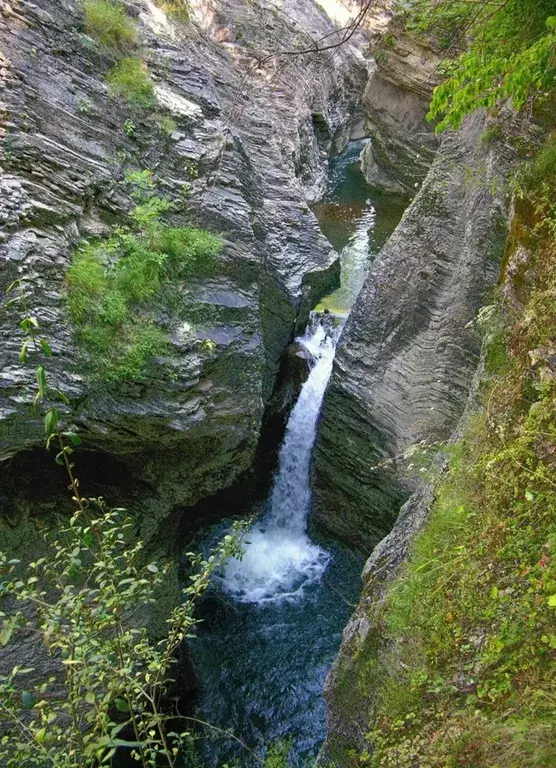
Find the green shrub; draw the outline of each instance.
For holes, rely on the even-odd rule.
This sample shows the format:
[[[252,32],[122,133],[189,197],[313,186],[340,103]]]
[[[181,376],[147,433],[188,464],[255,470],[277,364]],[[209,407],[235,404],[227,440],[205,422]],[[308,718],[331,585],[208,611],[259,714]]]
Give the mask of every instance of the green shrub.
[[[114,283],[117,287],[127,298],[128,302],[137,303],[148,302],[157,292],[165,276],[165,266],[167,255],[157,250],[152,250],[149,243],[145,242],[143,238],[128,234],[122,241],[122,257],[115,266],[113,272]]]
[[[169,265],[176,277],[182,278],[190,276],[209,276],[213,273],[216,255],[220,252],[222,244],[219,238],[207,231],[195,228],[168,227],[160,230],[156,235],[156,244],[159,249],[168,255]]]
[[[91,355],[91,367],[93,374],[106,381],[140,381],[144,378],[153,358],[166,356],[171,349],[167,334],[161,328],[141,317],[137,317],[134,323],[129,317],[128,322],[115,326],[90,323],[78,332],[76,337],[86,345]]]
[[[154,194],[156,186],[154,181],[152,171],[145,169],[140,171],[136,170],[134,171],[128,170],[125,174],[125,181],[132,197],[138,202],[146,200]]]
[[[533,231],[536,236],[549,237],[556,240],[556,197],[554,193],[556,186],[556,140],[553,136],[536,155],[533,161],[517,172],[511,181],[512,191],[517,199],[530,201],[526,204],[530,207],[536,225]]]
[[[162,304],[165,312],[171,309],[171,287],[188,276],[208,276],[213,273],[217,254],[221,248],[220,238],[196,228],[170,226],[161,217],[173,207],[166,198],[154,196],[154,181],[149,171],[127,173],[126,179],[133,197],[138,203],[129,215],[129,226],[118,228],[113,235],[97,242],[83,245],[76,253],[66,273],[68,312],[75,326],[77,340],[88,354],[93,375],[104,380],[141,380],[147,375],[151,358],[167,354],[170,349],[168,337],[156,322],[153,303]]]
[[[134,106],[143,107],[152,107],[155,101],[153,84],[151,80],[145,63],[137,57],[125,57],[109,71],[106,77],[113,95],[124,99]]]
[[[30,767],[75,768],[95,768],[123,763],[155,768],[197,764],[190,718],[182,718],[168,700],[168,686],[175,681],[179,650],[198,622],[194,612],[197,601],[210,584],[212,575],[230,556],[241,556],[240,537],[245,527],[235,526],[233,534],[227,534],[207,559],[191,556],[192,571],[180,602],[167,618],[165,638],[154,642],[144,626],[138,626],[137,612],[154,603],[169,575],[169,566],[147,561],[141,541],[133,543],[134,522],[121,509],[108,511],[100,500],[87,499],[80,510],[48,538],[49,553],[26,566],[0,551],[0,646],[16,639],[23,643],[31,632],[40,644],[40,653],[51,662],[36,669],[20,663],[8,674],[0,674],[0,764],[6,768]]]
[[[525,176],[528,187],[535,192],[543,183],[551,183],[553,192],[556,184],[556,139],[554,139],[542,148],[529,168]]]
[[[190,6],[188,0],[155,0],[157,5],[168,14],[173,16],[183,23],[189,21],[190,15]]]
[[[85,31],[102,45],[107,48],[122,51],[130,49],[137,41],[137,30],[132,20],[126,13],[121,4],[112,0],[86,0],[84,5]]]
[[[66,272],[66,283],[69,289],[68,296],[69,312],[75,323],[82,323],[90,311],[99,311],[105,295],[106,285],[105,269],[95,247],[86,246],[75,255],[72,265]]]
[[[428,119],[440,119],[437,132],[449,127],[457,128],[465,115],[479,108],[491,108],[510,99],[516,109],[522,109],[533,99],[544,100],[553,88],[556,74],[556,18],[554,0],[507,0],[498,4],[489,2],[482,3],[448,0],[424,0],[410,6],[410,25],[419,30],[449,33],[449,50],[460,55],[454,60],[444,62],[446,80],[434,90]]]
[[[177,125],[175,120],[170,115],[166,114],[157,117],[156,122],[157,126],[162,133],[170,137],[177,129]]]

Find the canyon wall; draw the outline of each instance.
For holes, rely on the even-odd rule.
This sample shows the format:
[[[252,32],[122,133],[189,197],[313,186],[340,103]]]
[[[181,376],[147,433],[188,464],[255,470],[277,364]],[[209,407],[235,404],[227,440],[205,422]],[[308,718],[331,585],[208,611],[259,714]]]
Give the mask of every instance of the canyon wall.
[[[7,0],[0,5],[0,227],[0,452],[4,491],[0,506],[10,517],[34,513],[40,500],[33,487],[49,495],[51,456],[44,465],[42,415],[32,408],[35,366],[18,363],[20,341],[18,308],[10,305],[6,289],[18,276],[32,277],[30,307],[54,353],[48,364],[50,382],[69,399],[62,416],[82,434],[84,447],[76,461],[87,494],[125,486],[122,493],[138,509],[143,537],[155,536],[162,519],[178,506],[193,504],[227,486],[252,466],[264,409],[272,390],[282,353],[320,295],[338,281],[339,264],[307,204],[324,190],[328,156],[346,143],[353,125],[361,120],[360,98],[368,67],[360,52],[362,37],[334,52],[264,58],[274,51],[305,48],[335,28],[313,0],[284,3],[280,10],[270,3],[235,0],[192,3],[190,20],[182,22],[151,0],[130,0],[124,4],[141,37],[137,51],[150,69],[157,103],[151,108],[134,108],[112,95],[104,77],[114,63],[114,55],[85,34],[81,5],[77,0]],[[108,234],[134,204],[123,180],[126,170],[152,169],[159,191],[175,203],[174,222],[204,226],[224,238],[224,248],[214,278],[192,278],[176,289],[177,313],[159,318],[173,342],[171,355],[159,360],[146,380],[117,383],[92,382],[84,373],[84,359],[75,342],[66,309],[64,275],[79,241]],[[63,483],[52,490],[53,502]]]
[[[362,171],[370,185],[390,191],[414,195],[427,173],[439,143],[434,131],[434,126],[426,120],[433,89],[441,81],[437,70],[443,58],[437,42],[412,34],[404,28],[403,20],[391,12],[380,25],[373,18],[371,26],[371,50],[374,56],[363,98],[365,117],[365,133],[372,138],[362,153],[361,162]]]
[[[331,382],[325,401],[315,458],[318,507],[316,513],[316,525],[370,556],[364,569],[362,598],[344,633],[340,651],[326,684],[325,694],[328,705],[328,736],[319,759],[319,766],[346,766],[351,749],[360,752],[368,747],[365,737],[372,727],[375,690],[365,683],[369,658],[385,659],[388,652],[377,616],[385,590],[405,561],[416,533],[424,526],[434,498],[434,489],[401,471],[410,459],[389,461],[422,440],[433,445],[450,437],[475,395],[482,342],[475,321],[479,309],[490,302],[498,279],[507,238],[510,214],[506,180],[517,159],[514,138],[523,132],[523,126],[512,113],[503,113],[505,141],[493,139],[493,119],[478,112],[466,118],[459,130],[446,133],[420,191],[373,266],[341,337]]]
[[[496,282],[506,236],[507,202],[503,184],[515,152],[510,147],[481,140],[486,124],[484,115],[476,114],[466,120],[459,131],[446,134],[425,182],[373,266],[342,333],[323,410],[315,456],[316,525],[368,554],[374,544],[389,532],[401,504],[411,491],[412,481],[398,476],[389,461],[420,441],[432,442],[447,439],[461,415],[477,363],[481,340],[471,324]]]

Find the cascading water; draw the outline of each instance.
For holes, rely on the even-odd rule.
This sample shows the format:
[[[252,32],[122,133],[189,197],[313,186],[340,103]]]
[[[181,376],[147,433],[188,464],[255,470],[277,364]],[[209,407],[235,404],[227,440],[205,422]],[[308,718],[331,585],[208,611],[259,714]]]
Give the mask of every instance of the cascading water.
[[[207,729],[203,760],[211,768],[237,762],[242,766],[257,766],[253,751],[260,757],[269,745],[286,740],[292,745],[288,764],[300,768],[314,759],[325,734],[326,711],[322,695],[324,680],[340,645],[341,633],[359,596],[361,560],[334,541],[313,542],[306,531],[311,500],[310,465],[321,405],[331,372],[339,329],[333,329],[332,317],[316,313],[300,342],[311,361],[309,374],[290,416],[279,456],[279,466],[265,507],[248,536],[243,558],[230,560],[200,607],[203,620],[191,647],[204,690],[198,717],[216,727]],[[356,163],[362,144],[356,144],[331,163],[330,194],[314,208],[325,234],[341,253],[342,287],[324,301],[320,308],[345,318],[363,282],[370,259],[377,252],[401,216],[405,202],[369,191]],[[207,535],[206,548],[210,548],[227,528],[226,523]],[[227,730],[237,738],[226,737]]]
[[[328,564],[329,556],[324,550],[310,541],[306,531],[311,496],[310,485],[310,465],[312,450],[316,435],[317,421],[325,391],[331,372],[339,328],[333,328],[329,319],[313,316],[305,335],[297,340],[311,356],[311,370],[289,419],[279,456],[279,466],[270,498],[269,512],[252,529],[242,560],[232,559],[227,564],[221,582],[222,589],[239,600],[254,602],[291,598],[298,594],[310,583],[320,578]]]

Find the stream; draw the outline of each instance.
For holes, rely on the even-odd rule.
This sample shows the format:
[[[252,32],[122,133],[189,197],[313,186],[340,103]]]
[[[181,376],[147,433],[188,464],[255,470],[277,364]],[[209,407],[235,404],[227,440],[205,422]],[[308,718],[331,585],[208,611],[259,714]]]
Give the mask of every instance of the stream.
[[[194,661],[202,682],[203,692],[198,717],[214,726],[203,731],[202,751],[205,765],[221,768],[226,764],[255,765],[270,745],[286,741],[290,748],[289,765],[306,766],[313,762],[325,735],[326,709],[322,694],[324,681],[340,645],[341,635],[359,596],[362,560],[341,545],[309,532],[311,455],[317,431],[318,420],[342,325],[363,283],[370,262],[396,226],[407,203],[406,199],[376,193],[367,186],[357,163],[363,142],[353,142],[343,154],[331,161],[327,196],[313,208],[324,233],[341,255],[341,287],[319,304],[303,337],[298,340],[310,361],[310,372],[290,415],[279,455],[279,463],[268,498],[248,535],[243,558],[230,560],[199,607],[203,621],[191,643]],[[203,545],[207,551],[228,527],[225,521],[206,534]]]

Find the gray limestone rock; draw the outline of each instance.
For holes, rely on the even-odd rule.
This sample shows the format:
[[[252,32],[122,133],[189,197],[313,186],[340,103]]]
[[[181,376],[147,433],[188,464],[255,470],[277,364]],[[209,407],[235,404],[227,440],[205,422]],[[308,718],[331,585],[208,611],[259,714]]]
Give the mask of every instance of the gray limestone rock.
[[[439,142],[434,132],[434,126],[427,122],[426,118],[433,89],[439,82],[437,66],[442,58],[433,42],[429,45],[407,33],[398,17],[392,15],[387,24],[375,33],[372,48],[376,61],[372,67],[363,98],[366,119],[365,128],[371,140],[365,147],[361,156],[361,168],[369,184],[390,191],[414,194],[424,179],[432,161]]]

